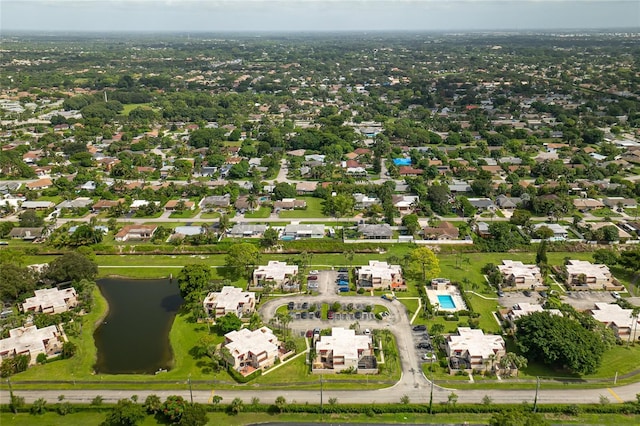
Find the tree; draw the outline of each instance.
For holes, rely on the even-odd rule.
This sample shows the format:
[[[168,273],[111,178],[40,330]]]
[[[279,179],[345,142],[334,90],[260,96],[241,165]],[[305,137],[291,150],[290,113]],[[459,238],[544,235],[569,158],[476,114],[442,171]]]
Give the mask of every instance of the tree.
[[[539,246],[536,255],[536,264],[540,266],[540,265],[549,263],[548,262],[547,251],[547,240],[543,240],[541,244]]]
[[[580,374],[590,374],[596,372],[608,345],[603,339],[601,334],[586,327],[572,316],[565,316],[553,315],[547,312],[536,312],[516,320],[516,334],[518,345],[524,355],[530,360],[537,360],[551,366],[562,368],[566,367],[573,372]]]
[[[38,216],[34,210],[26,210],[20,215],[19,220],[19,227],[40,227],[44,225],[44,218]]]
[[[45,274],[47,278],[59,283],[69,281],[80,281],[84,279],[91,281],[94,280],[98,272],[97,264],[91,260],[85,255],[76,251],[66,253],[50,262]]]
[[[419,247],[419,248],[412,250],[409,255],[409,264],[407,270],[409,276],[413,276],[416,280],[421,278],[423,284],[427,278],[433,278],[438,276],[440,272],[439,261],[431,249],[424,247]]]
[[[489,421],[489,425],[494,426],[545,426],[550,424],[542,416],[542,415],[528,411],[517,411],[504,411],[493,414]]]
[[[230,219],[228,215],[226,214],[222,214],[218,222],[218,227],[220,234],[223,234],[230,226]]]
[[[278,396],[275,400],[275,406],[278,411],[278,412],[282,413],[284,410],[286,406],[286,400],[284,396]]]
[[[408,405],[410,402],[410,398],[407,394],[403,394],[400,400],[401,404],[406,405]]]
[[[39,415],[44,414],[47,410],[46,405],[47,401],[42,398],[39,398],[33,402],[30,408],[30,413],[35,415]]]
[[[225,264],[227,267],[235,270],[248,278],[253,267],[259,263],[260,253],[258,249],[254,244],[248,243],[242,243],[238,244],[235,244],[230,248],[226,257]]]
[[[178,423],[182,416],[188,403],[184,399],[183,397],[175,395],[169,395],[166,399],[161,408],[161,412],[167,420],[173,423]]]
[[[608,225],[601,228],[600,229],[602,233],[602,237],[604,241],[610,242],[619,240],[619,231],[617,227],[613,225]]]
[[[1,273],[0,274],[0,299],[7,301],[15,301],[19,299],[21,295],[32,292],[36,287],[36,275],[32,269],[12,263],[2,263],[0,266]]]
[[[228,409],[231,414],[236,415],[243,411],[244,405],[243,400],[237,397],[233,399],[233,400],[229,406]]]
[[[225,334],[232,331],[241,329],[242,322],[238,316],[234,313],[230,312],[221,317],[216,320],[216,324],[222,334]]]
[[[69,239],[69,245],[76,247],[95,244],[102,242],[103,236],[102,231],[91,226],[86,224],[77,227],[77,228],[74,232]]]
[[[603,264],[609,266],[614,266],[618,263],[619,259],[618,253],[616,251],[609,249],[599,249],[594,251],[592,256],[596,264]]]
[[[179,423],[180,425],[189,426],[203,426],[208,423],[207,412],[203,405],[195,403],[193,404],[189,404],[185,406],[184,410]]]
[[[442,215],[450,213],[451,209],[449,203],[450,191],[447,185],[434,185],[430,186],[428,190],[427,199],[431,205],[431,209],[435,212]]]
[[[260,243],[263,247],[267,247],[268,248],[273,246],[277,244],[279,236],[278,231],[272,227],[268,227],[263,234],[262,238],[260,239]]]
[[[632,250],[626,250],[620,253],[619,264],[625,268],[630,270],[633,272],[638,272],[638,265],[640,265],[640,248],[636,248]]]
[[[420,225],[418,221],[418,216],[415,214],[411,214],[404,216],[402,219],[402,225],[406,227],[408,232],[412,235],[415,235],[418,230],[420,229]]]
[[[77,345],[71,341],[67,341],[63,344],[61,356],[63,359],[67,359],[71,358],[76,354],[77,350]]]
[[[455,406],[457,402],[458,398],[458,396],[456,393],[452,392],[448,395],[448,404],[451,405]]]
[[[177,278],[181,296],[186,300],[194,302],[199,300],[201,294],[208,286],[211,279],[211,269],[208,265],[198,264],[191,264],[183,267]]]
[[[523,209],[515,209],[509,221],[514,225],[525,226],[529,224],[532,216],[531,212],[527,210]]]
[[[142,421],[146,415],[143,407],[128,399],[120,399],[115,406],[108,414],[103,424],[105,426],[117,426],[115,425],[133,426]]]
[[[640,307],[633,307],[630,315],[632,319],[633,325],[633,329],[631,333],[629,334],[628,345],[630,344],[632,336],[637,336],[637,332],[638,318],[640,315]]]

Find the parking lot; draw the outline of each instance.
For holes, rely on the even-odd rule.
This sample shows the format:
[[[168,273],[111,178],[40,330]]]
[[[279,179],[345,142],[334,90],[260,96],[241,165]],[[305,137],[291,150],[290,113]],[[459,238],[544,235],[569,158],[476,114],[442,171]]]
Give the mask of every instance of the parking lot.
[[[415,351],[420,362],[428,362],[432,360],[433,353],[434,351],[433,344],[426,328],[426,326],[422,326],[413,326],[411,332],[414,344]]]
[[[592,309],[595,304],[600,302],[611,303],[616,300],[610,292],[602,291],[576,291],[568,292],[561,296],[561,301],[570,305],[579,310]],[[499,298],[500,305],[507,307],[511,307],[516,304],[523,303],[544,303],[544,298],[537,292],[531,292],[531,296],[527,296],[521,292],[505,292],[503,296]]]

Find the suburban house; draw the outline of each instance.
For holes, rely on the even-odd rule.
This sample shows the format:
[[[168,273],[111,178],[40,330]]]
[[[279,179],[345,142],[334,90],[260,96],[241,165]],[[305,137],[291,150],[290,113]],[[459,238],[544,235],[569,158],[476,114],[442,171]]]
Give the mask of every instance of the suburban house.
[[[636,341],[639,337],[638,328],[640,324],[640,317],[632,318],[632,309],[623,309],[619,304],[595,303],[595,308],[588,311],[595,319],[613,330],[617,338],[623,341],[628,341],[630,337],[632,341]]]
[[[225,341],[223,345],[228,351],[228,362],[235,370],[246,376],[259,369],[264,370],[274,365],[279,356],[280,343],[269,327],[262,327],[253,331],[245,328],[225,334]]]
[[[479,211],[490,211],[490,212],[494,211],[498,208],[491,199],[487,198],[468,198],[469,203]]]
[[[301,182],[297,182],[296,185],[296,191],[298,195],[311,195],[316,190],[318,183],[319,182],[312,182],[305,181]]]
[[[229,194],[227,194],[220,196],[209,196],[205,197],[200,201],[199,206],[203,211],[208,211],[223,208],[221,209],[225,209],[229,207],[231,203],[231,198]]]
[[[423,235],[425,239],[432,240],[454,240],[459,238],[459,229],[454,225],[447,221],[442,221],[436,226],[428,226],[423,229]]]
[[[377,373],[377,361],[375,357],[372,339],[371,335],[356,335],[355,330],[338,327],[332,328],[330,336],[322,336],[315,342],[316,357],[312,362],[312,371],[315,373],[338,373],[345,370],[356,371],[360,374],[373,374]]]
[[[553,233],[553,235],[550,239],[554,241],[560,241],[568,239],[568,231],[566,227],[559,224],[538,223],[538,224],[533,225],[533,230],[537,231],[541,228],[545,227],[550,229]]]
[[[55,205],[53,202],[49,201],[23,201],[20,207],[24,210],[46,210],[54,207]]]
[[[614,197],[607,197],[602,200],[604,205],[614,210],[619,208],[628,209],[632,209],[637,208],[638,204],[636,200],[632,198]]]
[[[255,309],[256,302],[255,293],[251,292],[244,292],[241,288],[230,286],[224,286],[220,292],[211,292],[204,298],[203,305],[205,310],[209,316],[216,319],[232,312],[241,318],[245,315],[251,314]]]
[[[261,238],[264,233],[268,227],[267,225],[253,224],[237,223],[226,233],[228,237],[243,238]]]
[[[165,211],[175,211],[182,201],[184,206],[184,210],[194,210],[196,204],[192,201],[184,199],[179,199],[181,200],[170,200],[166,203],[164,207]]]
[[[406,284],[402,276],[401,266],[397,265],[390,265],[386,262],[373,260],[369,260],[369,265],[360,267],[356,269],[357,279],[357,286],[362,288],[375,290],[384,289],[406,290]]]
[[[70,209],[87,208],[93,204],[93,200],[88,197],[79,197],[73,200],[67,200],[63,201],[57,205],[56,204],[56,209]]]
[[[365,239],[391,239],[393,236],[393,231],[389,224],[359,224],[358,227],[358,232],[362,234]]]
[[[270,281],[274,282],[276,286],[289,289],[299,286],[296,279],[298,272],[298,265],[289,265],[285,262],[275,261],[269,261],[266,266],[259,266],[253,273],[253,287],[263,287],[264,283]]]
[[[31,326],[21,327],[9,330],[9,337],[4,339],[0,340],[0,360],[4,360],[10,358],[20,355],[30,355],[29,365],[35,365],[39,354],[44,354],[49,358],[60,354],[66,338],[63,332],[59,330],[57,326],[53,325],[39,329],[34,325]]]
[[[99,211],[106,210],[110,208],[114,207],[120,204],[124,204],[126,199],[122,198],[121,199],[115,200],[100,200],[94,204],[93,203],[92,210],[95,211]]]
[[[539,286],[543,285],[542,277],[540,269],[537,265],[524,264],[520,261],[502,260],[503,265],[498,265],[497,267],[503,277],[503,281],[506,286],[513,287],[518,290],[534,289]]]
[[[27,189],[36,190],[41,190],[46,189],[52,186],[53,184],[51,180],[52,179],[44,178],[33,182],[30,182],[25,185]]]
[[[121,242],[133,240],[139,241],[143,240],[147,240],[151,238],[157,229],[157,225],[125,225],[121,230],[117,232],[115,236],[115,240]]]
[[[522,199],[518,197],[508,197],[502,194],[496,197],[496,203],[499,208],[507,210],[512,210],[516,209],[519,204],[522,203]]]
[[[456,335],[451,335],[447,337],[445,344],[445,348],[449,363],[450,372],[452,373],[456,370],[484,370],[499,363],[500,359],[506,354],[506,349],[505,342],[502,336],[494,335],[485,335],[483,331],[479,329],[473,329],[466,327],[459,327]]]
[[[407,214],[411,213],[419,202],[419,196],[403,195],[393,195],[392,198],[393,206],[402,214]]]
[[[44,227],[37,227],[33,228],[23,227],[15,227],[9,232],[8,236],[11,238],[18,238],[29,241],[35,240],[42,237],[44,231]]]
[[[355,202],[354,208],[358,210],[365,209],[373,205],[380,204],[380,200],[375,197],[370,197],[364,194],[357,193],[353,195]]]
[[[284,240],[288,240],[308,238],[323,238],[325,234],[325,226],[320,224],[316,225],[312,224],[290,224],[286,225],[281,237]]]
[[[590,198],[578,198],[573,200],[574,207],[580,211],[583,212],[595,209],[604,207],[604,203],[598,200]]]
[[[34,290],[35,296],[26,299],[26,300],[22,305],[23,312],[31,311],[36,313],[55,314],[65,312],[74,307],[78,304],[76,291],[73,287],[62,290],[55,288]]]
[[[483,238],[487,238],[491,236],[491,232],[490,231],[489,226],[490,225],[485,222],[477,222],[475,228],[475,230],[478,235],[479,236]]]
[[[291,198],[285,198],[279,201],[275,201],[273,205],[275,214],[283,210],[306,209],[307,205],[305,200],[299,200]]]
[[[602,290],[613,284],[613,278],[609,268],[605,265],[597,264],[593,264],[588,261],[576,260],[569,260],[566,266],[567,278],[567,284],[571,286],[574,290],[584,289],[591,290]]]

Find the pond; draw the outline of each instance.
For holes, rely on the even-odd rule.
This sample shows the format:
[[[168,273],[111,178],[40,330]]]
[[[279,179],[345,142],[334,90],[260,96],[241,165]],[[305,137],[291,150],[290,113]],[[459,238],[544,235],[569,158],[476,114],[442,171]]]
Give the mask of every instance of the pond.
[[[97,373],[108,374],[152,374],[162,369],[170,369],[173,363],[173,354],[169,339],[169,332],[176,314],[183,302],[177,283],[166,280],[101,279],[96,283],[109,305],[109,312],[94,333],[94,337],[97,350],[97,361],[94,368]]]

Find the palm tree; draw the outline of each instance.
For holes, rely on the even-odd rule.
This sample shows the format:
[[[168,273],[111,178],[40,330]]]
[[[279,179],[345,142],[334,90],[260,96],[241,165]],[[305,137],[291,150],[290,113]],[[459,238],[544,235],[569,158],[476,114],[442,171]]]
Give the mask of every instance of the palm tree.
[[[637,330],[638,318],[640,315],[640,307],[634,307],[631,313],[631,317],[633,321],[633,330],[634,331],[630,332],[628,343],[629,346],[633,336],[634,343],[636,339],[637,341],[637,336],[636,334]]]
[[[228,215],[226,214],[222,214],[219,220],[218,225],[219,231],[221,235],[229,228],[230,224],[230,220]]]
[[[254,194],[250,193],[247,198],[247,202],[251,211],[254,211],[258,204],[257,198],[256,198]]]

